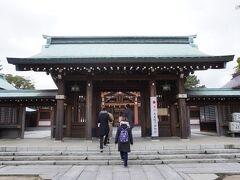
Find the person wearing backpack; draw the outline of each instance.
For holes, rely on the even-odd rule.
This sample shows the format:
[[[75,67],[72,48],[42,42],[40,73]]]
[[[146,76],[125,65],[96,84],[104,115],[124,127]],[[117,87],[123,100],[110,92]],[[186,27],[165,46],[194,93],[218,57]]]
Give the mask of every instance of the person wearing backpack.
[[[128,163],[128,152],[130,152],[130,144],[134,145],[133,144],[133,141],[132,132],[128,122],[126,121],[126,117],[124,117],[120,123],[120,125],[117,130],[115,140],[115,144],[119,143],[118,144],[118,150],[120,153],[121,159],[124,163],[124,166],[127,167]]]

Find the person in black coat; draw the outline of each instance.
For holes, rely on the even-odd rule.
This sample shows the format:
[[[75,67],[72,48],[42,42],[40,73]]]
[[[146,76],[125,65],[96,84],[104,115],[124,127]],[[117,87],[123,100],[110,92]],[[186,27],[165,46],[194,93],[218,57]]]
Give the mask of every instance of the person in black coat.
[[[134,114],[132,110],[131,109],[129,104],[127,104],[125,108],[126,108],[123,113],[123,116],[127,117],[127,122],[128,120],[131,129],[134,128]]]
[[[129,124],[126,120],[126,117],[124,117],[120,123],[120,125],[117,130],[115,140],[115,144],[119,143],[118,144],[118,151],[120,151],[121,160],[124,161],[124,166],[127,167],[128,156],[128,152],[132,151],[130,149],[130,144],[134,145],[133,144],[133,140],[131,128],[130,129]],[[121,134],[122,129],[123,130],[127,130],[128,136],[128,141],[126,142],[121,142],[120,138]]]
[[[109,130],[109,126],[108,122],[110,121],[110,118],[108,113],[105,108],[104,106],[102,109],[103,110],[99,112],[98,121],[99,132],[100,138],[100,152],[103,152],[103,144],[106,145],[107,143],[108,136]]]

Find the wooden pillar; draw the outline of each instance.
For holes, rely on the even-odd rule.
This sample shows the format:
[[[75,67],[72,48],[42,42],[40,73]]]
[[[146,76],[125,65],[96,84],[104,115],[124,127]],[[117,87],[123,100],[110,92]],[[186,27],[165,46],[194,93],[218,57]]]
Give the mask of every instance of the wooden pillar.
[[[177,116],[177,110],[175,105],[173,103],[170,107],[170,111],[171,125],[171,134],[172,136],[176,136],[176,130]]]
[[[67,137],[71,137],[71,133],[72,119],[72,105],[68,104],[67,106],[66,113],[66,118],[67,116],[66,121],[66,135]]]
[[[95,135],[97,135],[96,131],[97,133],[97,108],[98,100],[96,99],[100,99],[98,97],[98,91],[94,90],[93,89],[93,94],[92,96],[94,100],[93,102],[92,100],[93,105],[92,103],[92,128],[91,126],[92,130],[92,137],[98,137]]]
[[[86,86],[86,123],[85,134],[85,138],[88,140],[92,140],[92,116],[93,118],[92,113],[92,101],[93,89],[93,85],[92,81],[87,81]]]
[[[55,119],[56,111],[56,106],[52,106],[54,107],[51,107],[51,118],[50,116],[51,120],[51,138],[54,138],[54,128],[55,124],[56,120],[55,122],[56,118]]]
[[[141,133],[142,137],[146,137],[146,94],[143,89],[142,91],[141,89],[140,93],[141,99],[141,113],[140,111],[141,115],[141,119],[140,117],[141,123]]]
[[[188,125],[189,127],[188,122],[189,122],[187,118],[187,114],[186,99],[185,101],[186,97],[184,86],[184,81],[183,74],[181,74],[177,84],[178,86],[178,90],[179,94],[177,95],[178,101],[178,112],[180,127],[180,137],[183,139],[187,139],[189,136]]]
[[[101,91],[100,89],[96,90],[96,93],[94,97],[95,97],[97,98],[93,101],[95,101],[95,105],[96,109],[95,112],[95,116],[92,117],[96,119],[92,122],[96,122],[93,124],[93,126],[96,132],[95,133],[95,137],[99,137],[99,128],[97,126],[97,120],[100,110],[101,112],[101,107],[103,106],[102,102]]]
[[[156,88],[156,81],[154,80],[150,80],[149,82],[150,96],[148,102],[149,100],[149,111],[150,111],[149,113],[150,117],[149,115],[149,119],[151,126],[151,136],[154,137],[159,136],[159,132],[157,131],[159,131],[158,122],[157,109]],[[151,98],[155,98],[155,100],[153,99]],[[151,104],[152,102],[152,106]]]
[[[190,117],[190,107],[188,106],[186,106],[187,114],[187,131],[188,137],[191,137],[191,130]]]
[[[223,112],[222,114],[223,107],[222,105],[219,105],[215,106],[216,124],[217,134],[218,136],[222,136],[224,135],[223,122]]]
[[[24,138],[25,124],[26,109],[26,107],[24,107],[21,105],[20,104],[19,113],[19,120],[21,127],[20,133],[19,136],[22,140]]]
[[[134,106],[134,121],[135,125],[138,125],[139,121],[138,123],[138,105],[137,96],[135,97]]]
[[[61,79],[59,79],[57,84],[58,88],[58,95],[56,96],[57,104],[56,121],[56,126],[55,139],[58,140],[62,140],[63,138],[63,130],[64,114],[64,104],[65,94],[64,96],[65,92],[64,81]]]

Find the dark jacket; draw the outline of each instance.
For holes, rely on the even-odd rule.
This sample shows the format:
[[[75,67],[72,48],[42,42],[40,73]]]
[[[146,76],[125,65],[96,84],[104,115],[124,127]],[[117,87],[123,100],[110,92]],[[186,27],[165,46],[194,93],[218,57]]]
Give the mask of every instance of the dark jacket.
[[[104,136],[108,134],[109,130],[109,126],[108,121],[109,123],[110,119],[109,115],[107,111],[100,111],[98,118],[98,123],[100,123],[99,131],[99,135],[102,136]]]
[[[130,148],[130,144],[133,144],[133,140],[132,133],[131,129],[125,124],[122,124],[122,125],[118,127],[116,134],[115,140],[115,144],[119,143],[118,144],[118,151],[126,152],[130,152],[131,151]],[[128,132],[129,141],[125,143],[123,143],[119,142],[119,136],[122,129],[122,128],[125,129],[127,128]]]
[[[134,116],[133,111],[129,108],[128,108],[124,110],[123,115],[123,116],[127,117],[128,123],[129,121],[130,128],[133,128],[134,126]]]

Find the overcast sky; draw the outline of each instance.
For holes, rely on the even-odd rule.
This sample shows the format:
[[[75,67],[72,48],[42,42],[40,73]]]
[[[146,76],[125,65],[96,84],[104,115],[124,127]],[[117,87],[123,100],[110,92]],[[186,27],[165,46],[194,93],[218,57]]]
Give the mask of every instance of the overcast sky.
[[[36,54],[40,52],[42,46],[46,43],[41,35],[68,36],[167,36],[190,35],[197,34],[195,41],[201,51],[210,55],[236,55],[234,61],[227,64],[227,68],[222,70],[208,70],[195,73],[200,80],[201,84],[205,84],[208,87],[220,87],[230,80],[236,64],[236,57],[240,55],[240,9],[236,11],[235,6],[240,3],[240,0],[140,0],[87,0],[83,1],[77,0],[42,0],[38,1],[28,0],[0,0],[0,57],[3,68],[2,73],[10,73],[27,77],[33,80],[37,89],[45,89],[56,88],[51,78],[44,73],[28,72],[16,72],[14,66],[7,64],[6,57],[28,57]]]

